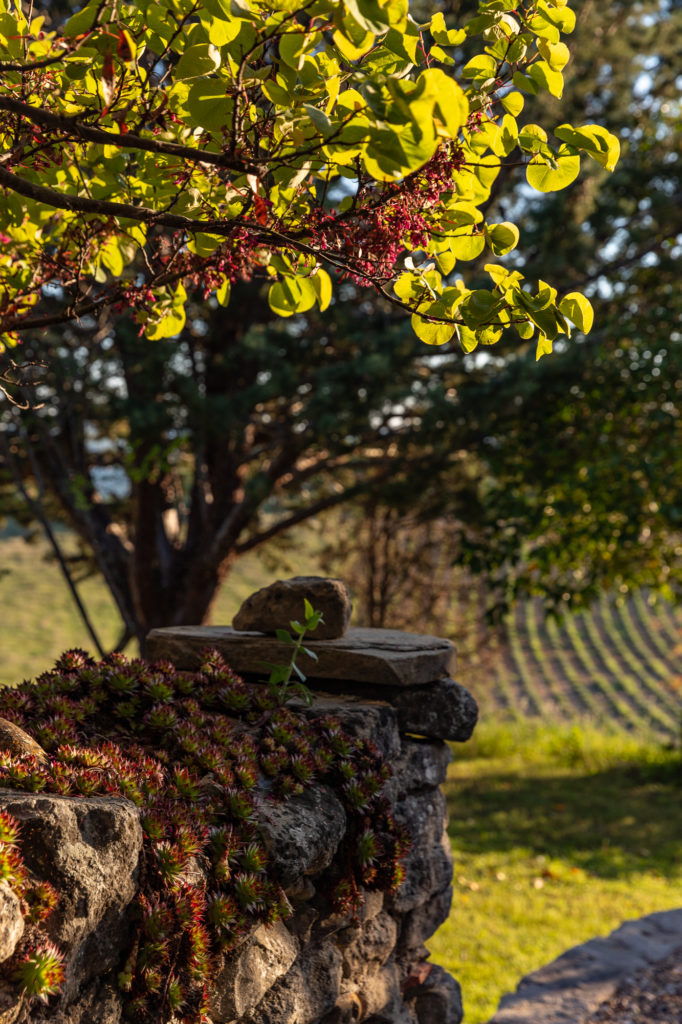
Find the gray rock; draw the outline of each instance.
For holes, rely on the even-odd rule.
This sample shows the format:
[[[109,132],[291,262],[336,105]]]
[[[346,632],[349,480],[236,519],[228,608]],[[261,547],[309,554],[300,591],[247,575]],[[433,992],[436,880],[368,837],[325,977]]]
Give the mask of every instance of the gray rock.
[[[346,816],[342,805],[331,789],[325,786],[317,786],[305,790],[303,794],[278,804],[266,804],[259,810],[258,825],[268,856],[269,867],[273,874],[284,887],[292,885],[299,880],[302,875],[313,874],[329,866],[346,829]]]
[[[48,757],[44,749],[26,732],[14,723],[8,720],[0,718],[0,750],[9,751],[13,756],[34,755],[42,762],[48,762]]]
[[[497,1012],[488,1024],[537,1024],[575,1024],[584,1020],[589,1013],[594,1010],[613,995],[622,976],[616,976],[597,980],[577,980],[575,986],[566,989],[559,994],[541,987],[529,989],[526,993],[503,997]]]
[[[316,926],[316,934],[319,941],[323,941],[333,936],[336,943],[341,946],[349,945],[361,931],[361,926],[375,918],[384,908],[385,896],[384,892],[377,892],[360,889],[361,903],[355,910],[330,912],[320,913]]]
[[[0,962],[4,961],[12,955],[24,931],[24,923],[19,899],[7,884],[3,883],[0,887]]]
[[[405,1002],[400,991],[396,972],[389,969],[384,969],[374,981],[374,989],[366,992],[367,1008],[371,1015],[365,1018],[364,1024],[416,1024],[416,1019]]]
[[[39,1002],[31,1007],[31,1024],[65,1024],[121,1024],[123,1017],[122,999],[114,978],[110,975],[103,979],[95,979],[83,990],[79,992],[77,1000],[66,1007],[61,1006],[45,1005]],[[0,1024],[3,1024],[1,1016]]]
[[[386,699],[397,709],[400,731],[451,741],[462,742],[468,740],[472,734],[478,718],[478,708],[475,700],[463,686],[449,678],[439,680],[428,685],[392,691]]]
[[[330,1012],[335,1005],[340,993],[342,974],[342,955],[335,946],[328,942],[321,945],[313,944],[305,948],[289,970],[265,995],[259,1004],[243,1022],[251,1024],[311,1024]]]
[[[250,1013],[276,981],[287,972],[294,962],[299,950],[298,942],[281,921],[269,926],[259,926],[252,934],[247,942],[237,953],[227,958],[212,980],[210,1012],[213,1024],[223,1024]]]
[[[338,718],[344,731],[353,737],[374,743],[385,758],[391,760],[399,754],[401,742],[396,711],[385,702],[366,701],[358,697],[348,697],[344,699],[317,696],[312,706],[302,712],[310,719],[330,715]]]
[[[404,735],[401,739],[401,749],[392,761],[392,770],[397,783],[397,789],[399,797],[437,787],[445,781],[447,773],[447,767],[452,757],[450,749],[444,741],[409,737]]]
[[[331,1011],[322,1018],[320,1024],[351,1024],[363,1018],[364,1014],[364,1005],[357,991],[353,990],[342,993],[338,998],[334,1007]]]
[[[303,904],[295,908],[295,913],[288,921],[288,928],[298,939],[301,944],[306,944],[310,942],[313,929],[320,917],[320,913],[317,908],[307,904]]]
[[[315,896],[316,892],[315,888],[309,877],[302,877],[286,888],[285,894],[290,903],[295,906],[299,904],[307,902]]]
[[[371,921],[383,910],[384,902],[384,893],[380,891],[372,891],[362,890],[363,901],[360,907],[357,911],[357,917],[361,924]]]
[[[446,888],[452,881],[452,858],[449,840],[445,830],[447,811],[445,798],[440,790],[435,789],[428,793],[412,795],[399,802],[395,809],[396,821],[405,825],[411,840],[411,846],[404,860],[405,880],[391,902],[398,913],[405,913],[426,902],[433,894]]]
[[[406,1001],[413,1011],[420,1024],[461,1024],[463,1013],[461,990],[457,981],[439,965],[429,965],[431,969],[423,983],[414,989],[409,989],[405,994]]]
[[[614,994],[618,986],[628,974],[664,959],[680,947],[680,936],[677,929],[682,921],[682,909],[648,915],[635,921],[627,921],[607,936],[593,939],[568,950],[555,960],[523,978],[515,992],[503,996],[496,1013],[488,1024],[526,1024],[530,1020],[542,1024],[570,1024],[585,1019]]]
[[[406,914],[403,919],[399,941],[399,954],[402,962],[411,963],[423,956],[423,943],[448,919],[452,903],[453,892],[451,884],[442,890],[435,893],[425,902]]]
[[[309,677],[314,689],[314,680],[345,680],[384,686],[401,687],[421,686],[448,674],[453,667],[454,647],[448,640],[387,629],[350,628],[344,637],[329,641],[306,640],[306,646],[315,652],[318,660],[300,658],[300,667]],[[151,659],[169,659],[181,670],[193,670],[198,666],[201,651],[207,647],[217,648],[236,672],[262,674],[262,663],[288,663],[292,647],[273,638],[254,633],[237,632],[229,627],[194,626],[177,626],[151,630],[146,641],[147,657]]]
[[[235,630],[252,631],[275,634],[277,629],[289,629],[291,620],[304,621],[304,599],[308,600],[315,610],[322,613],[323,621],[305,638],[318,641],[340,638],[347,632],[350,621],[352,607],[349,592],[344,582],[338,579],[312,576],[299,576],[286,580],[279,580],[249,596],[244,602],[233,619],[232,625]]]
[[[678,935],[682,934],[682,908],[672,910],[655,912],[648,915],[638,923],[646,927],[654,927],[664,932],[668,932]],[[635,922],[626,922],[627,925]]]
[[[66,955],[66,978],[62,998],[67,1004],[77,990],[90,980],[117,966],[127,939],[129,909],[137,890],[139,856],[142,848],[142,832],[136,807],[124,798],[104,797],[65,797],[2,790],[0,794],[0,809],[6,810],[20,822],[22,836],[21,851],[25,864],[36,878],[51,882],[59,894],[59,903],[47,922],[48,933]]]
[[[0,1024],[14,1024],[25,1005],[23,1000],[16,987],[0,981]]]
[[[343,958],[343,978],[351,979],[355,984],[362,986],[363,980],[368,974],[377,972],[378,968],[384,965],[395,948],[398,932],[397,921],[389,914],[383,911],[370,919],[364,926],[347,929],[337,935],[336,940],[341,949]]]
[[[395,964],[391,962],[372,973],[362,982],[358,994],[362,1010],[362,1017],[381,1015],[383,1017],[390,1014],[389,1020],[394,1020],[397,1014],[399,1020],[405,1009],[400,991],[399,976]]]

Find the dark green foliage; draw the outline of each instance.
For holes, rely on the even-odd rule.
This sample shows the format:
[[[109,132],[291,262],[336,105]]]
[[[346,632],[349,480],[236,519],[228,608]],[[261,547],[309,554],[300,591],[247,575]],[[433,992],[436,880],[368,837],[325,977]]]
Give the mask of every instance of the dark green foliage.
[[[209,980],[217,955],[234,947],[253,925],[285,917],[292,911],[281,888],[268,874],[268,862],[254,822],[259,801],[298,794],[315,780],[334,787],[349,813],[349,827],[340,851],[341,877],[333,880],[337,909],[352,910],[361,902],[361,886],[392,890],[406,842],[380,792],[390,773],[373,744],[347,736],[334,718],[308,719],[279,704],[264,687],[248,686],[212,651],[195,674],[178,672],[168,663],[151,664],[113,654],[97,664],[80,651],[70,651],[34,682],[0,693],[0,714],[39,738],[49,755],[49,764],[0,753],[0,786],[75,796],[121,793],[140,807],[144,841],[144,883],[136,901],[137,922],[133,948],[118,981],[128,996],[126,1015],[136,1023],[175,1017],[190,1024],[206,1018]],[[25,896],[26,918],[37,928],[55,904],[51,886],[28,884],[16,847],[16,825],[0,815],[0,876]],[[33,957],[12,963],[11,969],[29,994],[50,994],[57,989],[57,969],[43,945]],[[191,868],[200,863],[207,871],[207,889],[197,884]],[[381,850],[383,873],[377,872],[374,860]]]

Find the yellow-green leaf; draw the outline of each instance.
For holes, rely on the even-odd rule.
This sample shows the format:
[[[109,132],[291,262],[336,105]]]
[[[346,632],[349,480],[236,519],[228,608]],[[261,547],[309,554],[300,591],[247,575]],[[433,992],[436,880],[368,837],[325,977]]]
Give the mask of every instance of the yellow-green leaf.
[[[585,296],[578,292],[573,292],[565,296],[560,302],[558,307],[560,312],[572,322],[580,330],[587,335],[593,326],[594,316],[593,308],[591,304]]]
[[[461,128],[465,123],[469,114],[469,104],[463,91],[457,83],[441,69],[429,68],[422,72],[418,78],[419,98],[413,105],[417,116],[427,116],[429,107],[435,117],[445,128],[451,138],[456,138]],[[423,124],[420,129],[424,130]]]
[[[319,267],[311,279],[317,298],[320,310],[323,311],[328,308],[332,297],[332,284],[330,276],[323,268]]]
[[[516,118],[524,108],[524,96],[519,92],[513,91],[501,98],[501,102],[506,112]]]
[[[188,47],[183,53],[173,71],[174,80],[183,80],[200,77],[213,73],[220,67],[221,62],[220,51],[211,44],[197,44]]]
[[[457,260],[468,261],[478,258],[485,248],[485,239],[483,234],[463,235],[451,236],[449,240],[450,249]]]
[[[536,349],[536,362],[543,356],[552,353],[552,341],[547,336],[539,332]]]
[[[568,186],[577,178],[580,168],[580,157],[572,152],[570,147],[562,146],[557,154],[553,167],[544,156],[538,155],[534,156],[528,166],[526,172],[527,182],[536,190],[542,192],[558,191]]]
[[[221,306],[228,306],[231,292],[231,283],[229,279],[225,279],[224,283],[216,290],[216,297]]]
[[[495,255],[504,255],[514,249],[518,243],[519,237],[519,230],[516,225],[510,222],[502,222],[502,223],[486,225],[485,234],[489,245]]]
[[[560,71],[553,69],[547,61],[539,61],[530,65],[528,72],[529,77],[534,81],[542,88],[546,89],[550,94],[558,98],[562,98],[564,82],[563,77]]]
[[[518,141],[518,126],[515,118],[509,114],[505,114],[492,141],[492,149],[495,155],[502,157],[509,155],[516,145]]]
[[[446,26],[444,16],[442,12],[438,12],[433,15],[430,23],[429,30],[438,44],[451,46],[458,45],[463,42],[466,37],[466,31],[463,29],[454,29],[448,30]]]
[[[284,278],[283,280],[276,282],[270,287],[268,295],[268,301],[271,309],[277,314],[284,317],[292,316],[296,312],[297,304],[300,298],[300,289],[296,280],[289,278]]]
[[[474,351],[478,344],[478,338],[476,333],[468,327],[462,324],[457,326],[457,333],[462,349],[467,353]]]
[[[449,250],[440,250],[434,254],[438,264],[438,266],[444,275],[448,275],[453,270],[456,263],[456,258]]]
[[[455,331],[455,324],[450,324],[432,323],[425,320],[418,314],[413,314],[411,318],[412,327],[419,338],[428,345],[441,345],[450,341]]]
[[[545,39],[538,39],[538,50],[552,69],[556,71],[562,71],[570,59],[570,52],[568,46],[561,42],[553,43]]]
[[[618,138],[606,129],[599,125],[584,125],[576,128],[569,124],[562,124],[553,131],[557,138],[579,149],[583,149],[604,168],[610,171],[614,170],[620,155],[620,144]]]

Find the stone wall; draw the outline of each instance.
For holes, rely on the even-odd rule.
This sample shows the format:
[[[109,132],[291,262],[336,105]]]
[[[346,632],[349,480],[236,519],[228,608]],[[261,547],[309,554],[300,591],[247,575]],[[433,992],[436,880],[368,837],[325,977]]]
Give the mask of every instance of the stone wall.
[[[386,631],[351,630],[343,639],[310,643],[322,657],[309,684],[317,696],[307,715],[335,714],[349,733],[374,741],[394,770],[387,791],[397,821],[404,824],[412,842],[404,864],[406,878],[394,896],[368,892],[359,913],[332,913],[326,884],[346,828],[346,812],[332,791],[318,785],[282,803],[262,802],[257,824],[269,855],[270,872],[282,883],[293,910],[292,916],[269,926],[260,926],[218,964],[212,984],[211,1015],[212,1024],[340,1024],[357,1020],[373,1024],[459,1024],[462,1014],[459,984],[441,968],[430,964],[424,942],[449,915],[452,865],[447,835],[445,798],[440,790],[450,755],[446,740],[466,741],[476,722],[476,706],[469,694],[449,677],[454,652],[447,642]],[[135,806],[120,798],[73,798],[2,790],[0,804],[22,823],[22,853],[31,873],[54,884],[61,896],[59,911],[48,921],[50,936],[66,954],[67,976],[61,996],[47,1005],[18,1003],[14,987],[0,982],[0,1024],[48,1020],[66,1024],[116,1024],[124,1019],[116,981],[130,943],[132,903],[140,877],[142,836]],[[228,630],[180,628],[154,631],[149,638],[149,658],[171,658],[180,668],[193,668],[199,648],[217,646],[238,671],[249,674],[260,661],[277,661],[276,640]],[[0,954],[8,957],[21,932],[20,913],[8,894],[0,892]]]

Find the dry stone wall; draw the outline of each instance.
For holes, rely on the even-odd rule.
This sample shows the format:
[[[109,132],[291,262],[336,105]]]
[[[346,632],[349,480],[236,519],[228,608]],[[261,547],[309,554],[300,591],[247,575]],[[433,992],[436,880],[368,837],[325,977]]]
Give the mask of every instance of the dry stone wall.
[[[459,1024],[463,1013],[457,981],[429,960],[425,942],[450,913],[452,864],[446,829],[446,805],[441,789],[450,755],[446,740],[464,741],[472,734],[477,712],[472,696],[449,677],[454,653],[448,642],[385,631],[350,631],[340,640],[314,641],[323,668],[307,681],[317,696],[307,715],[336,715],[347,733],[374,741],[393,768],[387,792],[396,820],[406,827],[412,842],[404,863],[405,879],[394,896],[368,891],[359,912],[342,914],[331,911],[329,879],[337,869],[346,827],[346,812],[332,791],[320,785],[282,803],[262,801],[257,824],[269,857],[269,871],[282,883],[293,911],[288,919],[256,928],[218,964],[212,982],[210,1017],[214,1024],[442,1024]],[[47,1020],[67,1024],[120,1024],[124,1018],[116,981],[130,943],[132,910],[141,870],[142,835],[135,805],[118,798],[73,798],[0,791],[0,806],[22,822],[22,853],[33,875],[52,883],[65,898],[50,923],[51,935],[67,955],[67,979],[60,999],[28,1007],[9,984],[0,983],[0,1024]],[[230,630],[180,628],[154,631],[149,638],[149,658],[169,658],[182,668],[194,668],[199,649],[214,645],[244,674],[255,670],[259,661],[278,661],[273,638]],[[0,955],[8,956],[21,935],[21,920],[10,893],[0,893]]]

